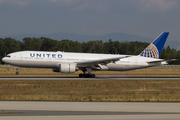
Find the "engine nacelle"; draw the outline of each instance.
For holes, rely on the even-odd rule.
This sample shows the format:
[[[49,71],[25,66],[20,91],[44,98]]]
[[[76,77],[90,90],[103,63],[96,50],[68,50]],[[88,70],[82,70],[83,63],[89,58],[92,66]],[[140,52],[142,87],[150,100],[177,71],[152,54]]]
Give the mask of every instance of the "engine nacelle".
[[[55,72],[68,73],[74,73],[76,70],[76,64],[72,63],[63,63],[59,65],[59,69],[56,68],[52,70]]]

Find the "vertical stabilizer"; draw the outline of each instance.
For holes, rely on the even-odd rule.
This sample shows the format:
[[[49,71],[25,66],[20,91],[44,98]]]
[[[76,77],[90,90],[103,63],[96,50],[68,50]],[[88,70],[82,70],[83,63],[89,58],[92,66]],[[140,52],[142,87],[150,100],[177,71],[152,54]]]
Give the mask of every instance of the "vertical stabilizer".
[[[139,54],[139,56],[153,58],[159,58],[160,55],[166,41],[169,34],[169,32],[164,32],[160,34],[148,47]]]

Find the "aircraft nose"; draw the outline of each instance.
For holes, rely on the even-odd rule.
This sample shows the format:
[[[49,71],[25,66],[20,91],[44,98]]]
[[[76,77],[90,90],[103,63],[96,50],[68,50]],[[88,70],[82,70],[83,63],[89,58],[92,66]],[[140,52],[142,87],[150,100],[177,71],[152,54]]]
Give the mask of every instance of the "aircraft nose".
[[[3,62],[6,62],[6,60],[4,56],[2,59]]]

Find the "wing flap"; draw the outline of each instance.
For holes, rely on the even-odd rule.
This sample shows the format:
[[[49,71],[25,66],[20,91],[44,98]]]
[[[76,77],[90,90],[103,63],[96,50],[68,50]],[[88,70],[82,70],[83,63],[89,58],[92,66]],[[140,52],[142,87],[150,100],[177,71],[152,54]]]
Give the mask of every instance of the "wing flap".
[[[94,60],[90,60],[86,61],[78,62],[77,63],[78,66],[82,66],[83,65],[84,66],[85,65],[89,66],[87,65],[94,65],[103,64],[107,64],[113,62],[115,62],[123,58],[126,58],[130,56],[124,56],[122,57],[110,58],[102,59]]]

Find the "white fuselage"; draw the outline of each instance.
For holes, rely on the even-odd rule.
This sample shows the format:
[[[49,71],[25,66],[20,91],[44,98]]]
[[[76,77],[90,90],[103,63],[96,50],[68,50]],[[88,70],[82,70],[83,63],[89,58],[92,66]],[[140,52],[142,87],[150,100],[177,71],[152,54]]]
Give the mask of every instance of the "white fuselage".
[[[47,68],[58,68],[60,64],[65,63],[76,63],[84,61],[97,60],[109,58],[122,57],[127,55],[103,54],[98,54],[86,53],[82,53],[62,52],[54,52],[34,51],[20,51],[22,52],[17,52],[9,54],[8,54],[6,58],[5,56],[2,60],[6,63],[10,64],[14,66],[25,67]],[[167,64],[166,62],[148,63],[149,62],[158,59],[138,56],[129,56],[129,57],[121,59],[118,61],[111,63],[109,63],[104,66],[102,65],[101,69],[98,70],[120,71],[129,70],[130,70],[156,66],[163,64]],[[77,65],[77,69],[81,67]]]

